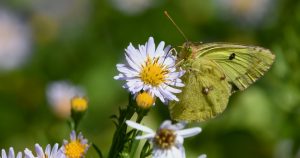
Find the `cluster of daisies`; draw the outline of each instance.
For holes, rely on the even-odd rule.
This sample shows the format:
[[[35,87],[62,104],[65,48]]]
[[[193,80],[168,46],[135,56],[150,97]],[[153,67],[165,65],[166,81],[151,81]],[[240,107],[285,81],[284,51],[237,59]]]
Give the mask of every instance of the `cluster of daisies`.
[[[45,151],[39,144],[35,144],[35,152],[33,152],[27,148],[25,149],[23,153],[19,152],[15,153],[13,148],[11,146],[9,149],[8,153],[3,149],[2,149],[0,158],[52,158],[80,158],[84,157],[89,147],[88,140],[84,138],[82,134],[80,132],[77,136],[75,131],[72,131],[70,135],[70,141],[64,140],[63,146],[59,147],[60,146],[56,143],[53,147],[49,144],[46,146]]]
[[[185,71],[179,68],[176,68],[176,62],[177,58],[173,54],[170,46],[165,47],[165,43],[161,41],[156,48],[154,40],[151,36],[145,45],[140,45],[136,49],[131,43],[125,50],[126,64],[117,64],[117,68],[120,73],[113,78],[117,80],[125,80],[126,82],[122,87],[127,89],[135,98],[137,105],[142,108],[149,108],[155,104],[156,98],[159,98],[162,103],[166,104],[170,101],[179,101],[175,94],[181,92],[180,87],[183,87],[184,85],[180,77],[184,75]],[[127,120],[126,124],[131,127],[146,133],[145,135],[137,136],[136,139],[147,139],[153,144],[152,157],[155,158],[185,158],[185,151],[183,146],[184,138],[194,136],[201,132],[201,128],[197,127],[187,129],[183,129],[186,123],[182,122],[173,125],[169,120],[163,122],[159,128],[155,131],[150,128],[129,120]],[[205,155],[200,155],[199,157],[204,158],[207,156]]]
[[[176,68],[176,58],[171,51],[171,46],[165,46],[165,42],[160,42],[158,46],[155,46],[154,40],[151,36],[145,45],[139,45],[138,50],[130,44],[125,51],[126,64],[117,64],[117,68],[120,73],[114,77],[117,80],[124,80],[127,82],[122,86],[130,92],[136,101],[137,106],[143,109],[148,109],[155,104],[156,98],[159,98],[162,103],[166,104],[170,101],[179,101],[175,94],[181,92],[180,87],[185,86],[180,78],[185,72],[179,68]],[[152,145],[152,158],[186,158],[185,151],[183,146],[184,138],[190,137],[199,134],[203,130],[199,127],[184,129],[186,122],[173,123],[169,120],[164,121],[157,130],[152,130],[151,128],[129,120],[124,120],[128,126],[137,130],[141,131],[145,134],[143,135],[136,136],[135,139],[147,139]],[[73,130],[70,135],[70,141],[64,140],[63,145],[60,147],[57,143],[53,146],[49,145],[44,149],[38,144],[35,145],[35,153],[26,148],[23,153],[21,152],[15,153],[12,147],[9,150],[7,154],[3,148],[0,158],[22,158],[23,156],[26,158],[82,158],[86,156],[86,153],[90,145],[80,132],[79,135]],[[75,125],[71,128],[75,129],[86,110],[88,106],[88,100],[84,97],[78,97],[78,96],[71,99],[71,116],[72,120]],[[206,155],[201,155],[197,158],[206,158]],[[115,152],[122,152],[120,151],[112,151]]]

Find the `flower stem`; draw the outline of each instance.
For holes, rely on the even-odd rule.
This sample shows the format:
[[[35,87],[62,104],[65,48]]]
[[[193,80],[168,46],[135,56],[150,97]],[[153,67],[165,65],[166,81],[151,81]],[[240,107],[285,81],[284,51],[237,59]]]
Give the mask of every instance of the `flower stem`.
[[[97,144],[92,143],[93,148],[95,149],[99,157],[99,158],[103,158],[103,156],[101,150],[95,145]]]
[[[138,134],[139,135],[143,133],[140,131],[139,132],[136,130],[134,130],[132,135],[131,138],[132,141],[131,142],[129,145],[130,157],[135,157],[136,152],[140,142],[140,140],[135,140],[135,138]],[[144,110],[146,109],[139,109],[141,108],[137,109],[137,113],[138,115],[136,121],[138,123],[140,123],[147,114],[149,110],[148,109]]]
[[[115,132],[113,137],[113,141],[109,152],[108,158],[126,157],[132,154],[134,155],[138,146],[137,142],[134,141],[138,133],[136,129],[131,130],[127,134],[127,127],[126,120],[130,120],[135,113],[137,113],[137,117],[136,122],[140,123],[146,115],[147,114],[149,110],[145,110],[138,107],[136,105],[133,99],[132,95],[129,95],[129,102],[128,106],[124,109],[119,108],[119,117],[118,117],[114,115],[112,118],[117,119],[115,123],[117,128]],[[119,156],[122,155],[124,156]]]
[[[118,155],[120,155],[124,148],[127,141],[126,139],[127,139],[126,133],[127,129],[126,120],[127,120],[131,119],[134,114],[136,110],[136,109],[133,103],[132,97],[133,96],[129,95],[129,103],[126,109],[119,109],[119,117],[115,116],[113,117],[116,118],[117,118],[117,122],[115,123],[117,127],[113,137],[113,141],[109,152],[108,158],[114,158],[121,157]]]

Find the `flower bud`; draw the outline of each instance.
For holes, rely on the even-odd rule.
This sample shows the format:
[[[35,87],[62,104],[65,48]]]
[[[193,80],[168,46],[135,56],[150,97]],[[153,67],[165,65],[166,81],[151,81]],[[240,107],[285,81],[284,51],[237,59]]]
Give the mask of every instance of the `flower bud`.
[[[76,96],[77,97],[73,97],[71,100],[71,106],[72,110],[74,110],[76,112],[85,112],[87,110],[88,106],[88,100],[85,98],[84,97],[80,97]]]
[[[153,96],[147,92],[141,92],[137,94],[136,99],[137,106],[138,106],[143,109],[147,109],[151,107],[155,102],[155,100],[156,100],[154,96]]]

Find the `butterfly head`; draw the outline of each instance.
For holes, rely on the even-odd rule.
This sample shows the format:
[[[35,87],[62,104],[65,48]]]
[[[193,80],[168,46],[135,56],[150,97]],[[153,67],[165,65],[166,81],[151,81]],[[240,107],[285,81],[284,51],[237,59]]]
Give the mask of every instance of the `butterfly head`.
[[[196,46],[198,45],[192,42],[186,42],[182,45],[184,46],[181,46],[181,50],[179,54],[178,53],[178,58],[182,60],[193,59],[197,58],[196,57],[197,48],[199,48]]]

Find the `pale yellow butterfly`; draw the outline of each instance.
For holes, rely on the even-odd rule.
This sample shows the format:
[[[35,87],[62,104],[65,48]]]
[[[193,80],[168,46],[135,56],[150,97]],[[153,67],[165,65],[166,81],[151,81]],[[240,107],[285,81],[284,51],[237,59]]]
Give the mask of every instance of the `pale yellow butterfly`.
[[[187,42],[183,44],[181,51],[178,53],[178,66],[186,70],[186,73],[182,79],[186,86],[182,88],[182,93],[178,94],[179,102],[171,102],[169,106],[170,114],[173,120],[196,121],[204,121],[213,118],[224,111],[227,106],[230,95],[239,90],[244,90],[262,76],[270,67],[274,61],[275,57],[269,50],[261,47],[226,43],[205,43],[207,44]],[[184,35],[182,32],[169,16],[170,19],[180,31]]]

